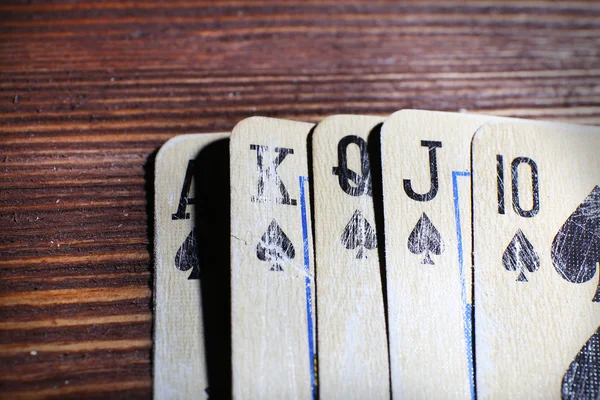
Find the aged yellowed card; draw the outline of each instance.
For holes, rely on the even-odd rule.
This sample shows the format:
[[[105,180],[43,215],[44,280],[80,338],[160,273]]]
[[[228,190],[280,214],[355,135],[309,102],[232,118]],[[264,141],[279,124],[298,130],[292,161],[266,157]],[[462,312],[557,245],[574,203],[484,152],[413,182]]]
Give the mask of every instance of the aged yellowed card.
[[[367,146],[370,134],[377,135],[384,118],[350,115],[338,115],[326,118],[316,126],[312,139],[312,168],[314,176],[315,265],[317,279],[319,372],[319,390],[321,399],[386,399],[390,396],[387,340],[380,266],[374,208],[370,158]]]
[[[313,398],[316,392],[315,357],[314,276],[307,156],[307,138],[313,124],[259,117],[252,117],[239,122],[232,132],[230,148],[231,170],[231,270],[233,394],[236,399],[270,399]]]
[[[479,129],[472,142],[475,321],[477,394],[479,399],[598,399],[600,395],[600,296],[598,292],[598,264],[600,256],[600,128],[519,122],[493,122]]]
[[[174,399],[207,398],[208,378],[206,364],[205,341],[201,292],[201,252],[206,251],[198,246],[199,239],[207,234],[206,230],[211,229],[214,236],[214,230],[207,224],[198,225],[198,200],[203,197],[217,196],[213,188],[207,188],[197,182],[195,172],[207,153],[214,154],[216,148],[227,149],[228,133],[223,133],[178,136],[168,141],[157,154],[155,164],[155,273],[154,306],[155,310],[154,343],[154,399]],[[229,268],[226,260],[220,265],[211,265],[207,267]]]
[[[472,342],[472,305],[470,177],[470,145],[473,132],[492,117],[416,110],[402,110],[389,117],[382,127],[381,152],[383,183],[385,239],[392,394],[394,398],[427,399],[465,399],[474,398]]]

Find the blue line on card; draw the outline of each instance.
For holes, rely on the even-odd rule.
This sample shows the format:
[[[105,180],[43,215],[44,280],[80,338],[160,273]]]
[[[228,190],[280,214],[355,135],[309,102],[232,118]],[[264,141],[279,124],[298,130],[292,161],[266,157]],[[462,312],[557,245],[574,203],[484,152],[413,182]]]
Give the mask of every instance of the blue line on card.
[[[472,328],[472,316],[473,308],[472,304],[468,304],[466,298],[466,287],[464,267],[463,241],[461,225],[461,220],[459,200],[459,194],[457,176],[467,177],[471,176],[470,172],[462,171],[453,171],[452,176],[454,207],[456,229],[459,265],[459,270],[461,285],[461,298],[464,309],[463,321],[464,323],[464,333],[466,344],[466,353],[469,376],[471,399],[475,400],[474,374],[473,355]]]
[[[309,358],[309,363],[311,382],[311,389],[312,399],[315,400],[316,396],[316,362],[314,344],[314,337],[313,320],[311,287],[310,270],[310,258],[308,232],[307,212],[305,190],[305,184],[309,181],[309,177],[299,176],[300,192],[301,211],[302,223],[303,242],[304,258],[305,280],[306,302],[308,336]]]

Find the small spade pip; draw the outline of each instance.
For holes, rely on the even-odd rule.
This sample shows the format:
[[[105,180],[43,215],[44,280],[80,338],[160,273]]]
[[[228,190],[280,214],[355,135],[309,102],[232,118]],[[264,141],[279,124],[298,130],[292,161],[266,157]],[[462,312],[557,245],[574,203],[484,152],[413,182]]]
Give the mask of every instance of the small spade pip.
[[[295,258],[295,250],[291,241],[278,224],[275,219],[273,219],[257,245],[257,256],[259,260],[268,262],[272,264],[271,271],[284,271],[280,264],[285,260],[291,260]]]
[[[341,242],[347,250],[353,250],[359,248],[355,259],[362,259],[366,258],[365,249],[374,250],[377,246],[377,239],[375,231],[363,215],[360,210],[357,209],[343,231],[341,238]]]
[[[576,400],[583,399],[596,400],[600,398],[600,328],[598,328],[575,357],[563,377],[561,390],[562,400]]]
[[[590,281],[596,275],[597,265],[600,260],[600,187],[596,185],[591,192],[563,224],[553,240],[551,248],[551,255],[554,267],[561,277],[569,282],[580,284]],[[600,303],[600,282],[592,301]]]
[[[439,232],[424,212],[410,234],[408,240],[408,249],[414,254],[420,254],[425,253],[424,259],[422,260],[421,264],[436,265],[429,254],[439,255],[444,251],[444,244]]]
[[[196,279],[200,279],[199,260],[196,233],[195,227],[193,228],[178,250],[175,257],[175,265],[178,270],[185,271],[192,269],[191,273],[188,278],[189,280]]]
[[[507,247],[503,254],[502,260],[505,268],[509,271],[519,271],[519,274],[516,280],[520,282],[529,282],[525,274],[526,271],[532,273],[538,270],[540,265],[539,257],[530,241],[527,238],[520,229],[519,229]]]

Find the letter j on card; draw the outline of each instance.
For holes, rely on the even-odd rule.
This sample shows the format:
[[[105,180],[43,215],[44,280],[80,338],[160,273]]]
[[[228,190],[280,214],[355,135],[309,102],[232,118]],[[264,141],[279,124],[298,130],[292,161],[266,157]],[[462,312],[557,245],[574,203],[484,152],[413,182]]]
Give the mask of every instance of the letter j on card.
[[[392,115],[383,125],[381,141],[389,328],[392,398],[426,399],[474,399],[472,340],[471,262],[470,189],[470,145],[473,132],[492,117],[416,110],[403,110]]]

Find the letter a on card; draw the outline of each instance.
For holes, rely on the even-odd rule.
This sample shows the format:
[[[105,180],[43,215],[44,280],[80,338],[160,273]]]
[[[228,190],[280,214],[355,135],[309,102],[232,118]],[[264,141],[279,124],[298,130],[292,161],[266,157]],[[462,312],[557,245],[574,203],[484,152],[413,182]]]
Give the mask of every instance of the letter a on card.
[[[316,392],[314,283],[307,153],[307,138],[313,124],[258,117],[252,117],[239,122],[232,132],[230,148],[231,168],[231,262],[233,394],[236,399],[312,399]]]
[[[206,398],[208,384],[207,357],[203,320],[212,313],[202,309],[203,298],[207,293],[201,290],[201,286],[228,268],[227,252],[223,255],[212,244],[227,243],[228,230],[214,227],[213,220],[222,217],[227,221],[226,207],[229,196],[226,178],[222,184],[220,178],[224,172],[227,178],[228,140],[229,134],[225,133],[182,135],[168,141],[157,154],[155,170],[155,283],[154,293],[155,313],[154,342],[154,399],[175,399]],[[219,393],[223,388],[211,387],[211,393]],[[208,164],[217,171],[204,168]],[[218,202],[224,203],[224,207],[219,207]],[[225,161],[222,165],[219,156]]]
[[[598,399],[600,395],[600,305],[598,265],[600,258],[600,128],[573,125],[508,121],[504,122],[491,122],[480,128],[474,137],[472,149],[475,322],[477,399]]]
[[[387,341],[381,275],[375,219],[371,165],[367,145],[371,133],[378,135],[383,118],[365,116],[339,115],[327,118],[318,124],[313,134],[312,142],[314,183],[316,267],[317,280],[319,365],[320,396],[324,399],[385,399],[390,397]]]

